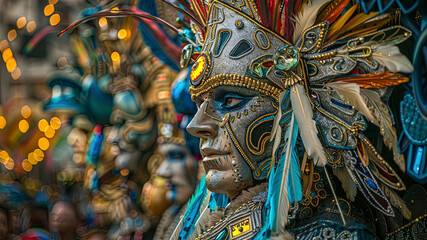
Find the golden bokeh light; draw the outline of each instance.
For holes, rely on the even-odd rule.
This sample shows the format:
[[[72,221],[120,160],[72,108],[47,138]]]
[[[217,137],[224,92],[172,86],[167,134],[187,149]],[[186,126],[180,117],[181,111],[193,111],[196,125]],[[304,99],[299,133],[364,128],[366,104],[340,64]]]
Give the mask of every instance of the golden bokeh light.
[[[43,160],[44,156],[45,156],[43,151],[40,149],[35,149],[34,152],[34,158],[39,162]]]
[[[27,19],[25,17],[21,17],[17,19],[17,24],[16,24],[18,29],[19,29],[23,28],[26,24],[27,23]]]
[[[104,29],[108,27],[108,22],[106,18],[105,17],[101,17],[98,22],[99,25],[101,29]]]
[[[28,33],[30,33],[34,31],[37,27],[37,25],[35,21],[32,21],[28,22],[28,23],[26,28]]]
[[[38,142],[38,147],[42,150],[44,151],[48,149],[49,147],[49,140],[47,138],[43,137],[39,139]]]
[[[46,16],[50,16],[55,10],[54,5],[52,4],[48,4],[50,5],[46,5],[44,9],[44,15]]]
[[[5,62],[7,62],[7,60],[8,60],[13,57],[13,56],[12,52],[10,48],[6,48],[3,52],[2,55],[4,63]]]
[[[122,169],[120,172],[121,175],[123,176],[127,176],[129,174],[129,170],[127,169]]]
[[[30,164],[29,160],[26,159],[22,161],[22,167],[26,172],[30,172],[31,171],[33,167],[31,163]]]
[[[121,39],[125,39],[127,36],[127,30],[125,29],[120,29],[118,32],[118,38]]]
[[[11,72],[16,68],[17,64],[16,66],[16,62],[15,58],[11,57],[13,58],[9,58],[6,63],[6,67],[9,73],[10,72]]]
[[[3,116],[0,116],[0,129],[6,128],[5,127],[7,123],[6,120]]]
[[[50,126],[49,125],[47,129],[44,133],[47,138],[51,138],[54,137],[55,133],[55,130]]]
[[[38,162],[36,158],[35,159],[35,155],[34,152],[32,152],[28,154],[28,160],[32,165],[36,165]]]
[[[2,40],[0,43],[0,51],[2,51],[8,48],[9,48],[9,44],[7,40]]]
[[[4,151],[6,150],[1,150],[0,153],[0,159],[2,159],[3,161],[7,160],[5,161],[9,160],[10,157],[9,156],[8,152]]]
[[[50,24],[51,26],[55,26],[56,25],[60,22],[61,18],[59,14],[53,14],[50,18]]]
[[[59,0],[49,0],[49,4],[56,4],[58,1]]]
[[[9,158],[9,159],[7,162],[6,161],[4,165],[6,169],[11,170],[13,169],[15,164],[14,163],[13,159]]]
[[[58,117],[54,117],[50,119],[50,125],[54,130],[58,130],[61,126],[61,121]]]
[[[22,72],[21,74],[21,71],[19,67],[16,67],[13,71],[12,69],[11,75],[14,80],[18,80],[21,76]]]
[[[112,62],[113,61],[115,62],[120,61],[120,54],[117,52],[113,52],[111,55]]]
[[[20,121],[18,126],[19,130],[23,133],[26,133],[28,131],[29,127],[29,122],[28,124],[27,120],[24,119]]]
[[[17,33],[15,29],[13,29],[9,31],[7,35],[8,40],[10,41],[14,41],[16,39],[17,35]]]
[[[41,132],[45,132],[49,126],[49,124],[46,119],[41,119],[38,124],[38,127]]]
[[[21,115],[25,118],[26,118],[30,117],[32,112],[30,107],[28,105],[24,105],[21,109]]]
[[[111,12],[114,13],[118,13],[119,9],[118,7],[115,7],[111,9]]]

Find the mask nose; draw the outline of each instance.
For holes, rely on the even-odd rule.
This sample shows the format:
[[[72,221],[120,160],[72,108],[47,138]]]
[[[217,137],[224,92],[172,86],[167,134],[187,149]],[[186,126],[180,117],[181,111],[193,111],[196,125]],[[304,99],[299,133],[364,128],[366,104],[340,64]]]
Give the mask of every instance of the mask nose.
[[[157,175],[163,178],[167,179],[171,177],[172,176],[171,172],[171,168],[170,164],[169,164],[167,159],[164,159],[160,166],[159,167],[157,171]]]
[[[203,102],[196,114],[192,120],[188,125],[186,129],[191,134],[196,137],[204,139],[211,139],[216,137],[218,133],[219,127],[219,121],[217,121],[211,117],[209,117],[205,111],[209,102],[205,101],[206,102]]]

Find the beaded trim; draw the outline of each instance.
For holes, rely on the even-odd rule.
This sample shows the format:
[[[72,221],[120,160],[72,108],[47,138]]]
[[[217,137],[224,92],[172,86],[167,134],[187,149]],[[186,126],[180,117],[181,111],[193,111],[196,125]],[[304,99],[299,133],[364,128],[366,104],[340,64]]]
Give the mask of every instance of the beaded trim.
[[[414,224],[417,223],[425,218],[427,218],[427,214],[424,215],[419,217],[415,219],[411,222],[403,226],[395,231],[391,233],[387,234],[387,238],[388,238],[404,230],[409,227],[410,227]]]
[[[256,91],[260,92],[263,94],[273,97],[277,102],[279,98],[279,95],[282,90],[276,87],[275,87],[268,83],[256,80],[246,76],[242,76],[235,74],[221,74],[208,79],[198,87],[192,86],[189,89],[191,95],[193,100],[197,97],[206,92],[216,87],[221,86],[238,86],[247,88]]]

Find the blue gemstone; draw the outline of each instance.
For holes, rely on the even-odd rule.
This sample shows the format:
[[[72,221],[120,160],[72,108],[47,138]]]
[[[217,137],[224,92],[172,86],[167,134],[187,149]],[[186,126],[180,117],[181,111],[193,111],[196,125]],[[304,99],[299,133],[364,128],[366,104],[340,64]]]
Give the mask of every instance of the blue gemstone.
[[[313,199],[314,198],[317,196],[316,192],[311,192],[310,195]]]
[[[366,177],[365,182],[369,187],[370,188],[375,191],[378,189],[378,188],[374,181],[368,178],[367,179]]]
[[[287,45],[285,45],[285,46],[279,49],[274,56],[273,60],[276,68],[280,70],[286,71],[290,70],[296,66],[299,60],[300,56],[299,57],[299,52],[295,47]]]

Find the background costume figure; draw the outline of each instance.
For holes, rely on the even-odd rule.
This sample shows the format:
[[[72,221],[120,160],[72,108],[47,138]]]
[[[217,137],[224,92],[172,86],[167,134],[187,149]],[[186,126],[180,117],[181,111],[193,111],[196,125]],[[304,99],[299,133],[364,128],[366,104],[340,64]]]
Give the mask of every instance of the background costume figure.
[[[196,41],[182,50],[181,67],[194,63],[190,77],[190,92],[199,109],[187,130],[201,139],[201,151],[206,174],[188,205],[182,221],[174,233],[174,239],[263,239],[282,234],[285,227],[299,239],[325,238],[325,237],[374,239],[378,235],[384,238],[390,229],[385,230],[385,226],[411,220],[411,213],[397,192],[405,190],[406,186],[398,174],[405,170],[405,159],[398,149],[396,132],[387,102],[392,87],[410,81],[406,75],[414,71],[411,63],[396,45],[403,43],[411,37],[411,31],[399,25],[400,12],[363,13],[359,5],[344,1],[232,1],[226,0],[200,1],[194,0],[188,5],[183,0],[179,2],[193,22],[192,29],[197,37]],[[224,194],[232,200],[224,200]],[[372,134],[381,138],[372,139]]]
[[[174,122],[167,122],[161,123],[162,127],[160,127],[161,131],[159,139],[159,152],[164,155],[164,159],[157,170],[157,176],[165,180],[167,189],[166,199],[172,204],[163,214],[156,231],[154,239],[170,239],[171,236],[176,226],[180,220],[186,209],[186,204],[194,191],[197,183],[198,165],[196,159],[201,158],[194,149],[198,149],[198,142],[191,136],[186,136],[185,128],[191,119],[191,113],[195,114],[196,106],[192,101],[187,87],[188,83],[189,69],[184,69],[175,80],[172,88],[171,101],[168,110]],[[175,109],[171,106],[174,105]]]

